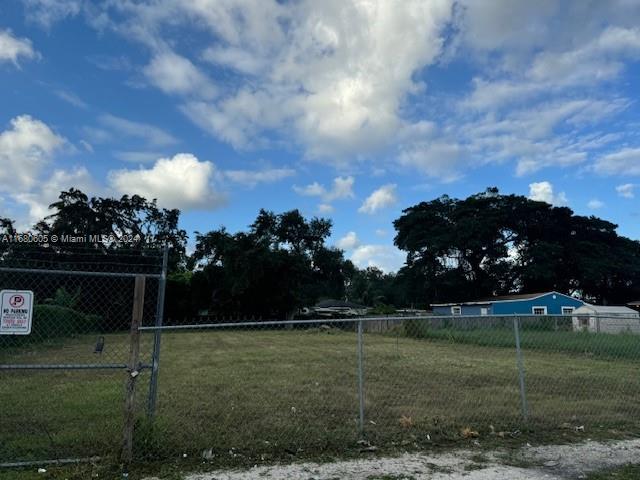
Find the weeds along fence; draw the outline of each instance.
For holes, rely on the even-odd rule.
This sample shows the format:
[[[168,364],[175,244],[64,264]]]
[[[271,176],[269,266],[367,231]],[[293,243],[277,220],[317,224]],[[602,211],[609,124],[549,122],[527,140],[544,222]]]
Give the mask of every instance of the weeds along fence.
[[[24,271],[6,265],[0,268],[0,287],[32,289],[42,310],[34,320],[33,339],[0,338],[0,463],[102,456],[106,461],[122,459],[122,445],[132,440],[134,461],[198,459],[216,465],[252,464],[370,449],[411,449],[465,439],[555,435],[613,435],[640,430],[640,353],[639,318],[599,317],[584,319],[569,316],[393,317],[283,321],[214,322],[205,324],[161,325],[162,270],[160,256],[153,256],[154,270],[142,271],[146,281],[142,315],[135,313],[135,283],[140,273],[101,275],[97,266],[85,271]],[[131,365],[132,338],[139,341],[138,362]],[[129,394],[134,371],[136,380],[134,398]]]
[[[158,346],[154,334],[142,335],[136,348],[138,355],[132,361],[132,316],[137,306],[140,326],[153,326],[160,320],[164,288],[163,261],[167,255],[156,249],[111,253],[92,248],[17,245],[0,251],[0,291],[33,291],[32,333],[25,335],[0,335],[0,464],[15,464],[120,455],[123,447],[125,389],[134,372],[137,389],[136,402],[130,409],[137,417],[148,409],[153,393],[154,367],[157,363]]]

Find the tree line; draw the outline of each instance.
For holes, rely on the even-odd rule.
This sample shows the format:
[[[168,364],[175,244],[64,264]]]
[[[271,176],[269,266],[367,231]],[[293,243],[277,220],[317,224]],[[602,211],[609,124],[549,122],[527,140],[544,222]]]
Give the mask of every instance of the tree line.
[[[359,269],[338,249],[327,244],[333,224],[327,218],[305,218],[297,209],[277,214],[263,209],[245,231],[231,232],[222,227],[204,233],[196,232],[194,252],[187,253],[187,233],[179,227],[180,210],[159,208],[156,202],[136,195],[113,198],[90,197],[75,188],[60,193],[59,200],[50,205],[51,214],[35,224],[32,231],[45,236],[80,235],[99,232],[114,238],[134,235],[138,242],[89,242],[83,246],[95,253],[94,260],[124,258],[126,262],[140,262],[167,242],[170,246],[166,316],[177,321],[203,315],[251,318],[292,318],[300,309],[327,298],[347,300],[387,311],[403,307],[427,308],[433,302],[468,300],[502,294],[554,290],[603,304],[622,304],[640,297],[640,242],[618,235],[615,224],[593,216],[578,216],[568,207],[557,207],[516,195],[503,195],[495,188],[461,199],[444,196],[409,207],[394,222],[396,246],[407,253],[405,265],[396,273],[386,274],[376,268]],[[6,242],[0,243],[1,262],[39,257],[44,252],[72,260],[75,251],[60,243],[31,246]],[[16,234],[12,220],[0,217],[0,235]]]

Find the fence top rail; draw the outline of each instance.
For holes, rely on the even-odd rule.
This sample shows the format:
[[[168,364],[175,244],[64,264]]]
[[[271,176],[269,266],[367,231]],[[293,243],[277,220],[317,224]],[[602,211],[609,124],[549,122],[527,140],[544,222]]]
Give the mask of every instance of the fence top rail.
[[[239,327],[284,326],[331,324],[357,323],[362,322],[414,320],[424,321],[439,320],[481,320],[486,321],[494,319],[509,319],[518,318],[522,319],[559,318],[564,319],[581,317],[579,314],[564,315],[558,314],[537,315],[531,314],[506,314],[502,315],[458,315],[454,316],[448,315],[435,316],[431,315],[409,316],[382,316],[339,318],[331,318],[296,320],[275,320],[209,323],[172,325],[152,326],[140,326],[139,331],[178,330],[209,329]],[[590,317],[602,319],[630,320],[636,320],[640,321],[640,317],[633,317],[623,318],[613,315],[597,315],[589,314]]]
[[[103,272],[95,271],[73,270],[51,269],[28,268],[12,267],[0,267],[0,272],[36,273],[39,274],[56,274],[80,276],[92,276],[115,277],[129,277],[144,276],[148,278],[159,278],[163,275],[160,273],[147,273],[117,272]]]

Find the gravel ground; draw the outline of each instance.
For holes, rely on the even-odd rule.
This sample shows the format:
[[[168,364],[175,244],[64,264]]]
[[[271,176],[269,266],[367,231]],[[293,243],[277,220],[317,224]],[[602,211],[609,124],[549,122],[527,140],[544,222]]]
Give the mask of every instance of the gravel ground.
[[[204,474],[186,475],[185,480],[287,480],[291,479],[308,480],[405,480],[463,480],[565,480],[585,478],[588,473],[627,464],[640,462],[640,439],[605,443],[589,441],[580,444],[525,447],[516,451],[502,451],[460,450],[439,454],[407,454],[393,458],[375,458],[319,464],[315,463],[302,463],[286,465],[262,466],[243,471],[220,470]]]

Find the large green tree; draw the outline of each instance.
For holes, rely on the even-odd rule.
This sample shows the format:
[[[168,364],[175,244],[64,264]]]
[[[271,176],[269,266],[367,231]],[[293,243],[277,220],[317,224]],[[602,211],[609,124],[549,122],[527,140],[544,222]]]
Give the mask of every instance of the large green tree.
[[[246,317],[277,318],[291,317],[300,307],[311,305],[322,297],[344,298],[345,292],[345,281],[350,262],[345,262],[341,251],[328,247],[324,244],[331,232],[331,221],[319,218],[305,219],[297,209],[279,214],[261,210],[247,232],[228,233],[224,228],[197,235],[194,259],[199,263],[192,279],[192,287],[198,292],[195,299],[198,309],[207,309],[215,314],[224,315],[237,315]]]
[[[411,281],[413,290],[422,288],[426,302],[469,299],[505,293],[553,290],[580,295],[589,300],[607,303],[622,303],[640,294],[640,257],[638,253],[640,243],[620,236],[616,232],[617,226],[600,218],[576,216],[568,207],[557,207],[516,195],[503,195],[495,187],[461,200],[445,196],[410,207],[394,223],[397,232],[395,244],[407,252],[407,265],[402,271]]]

